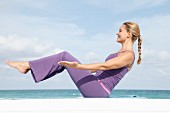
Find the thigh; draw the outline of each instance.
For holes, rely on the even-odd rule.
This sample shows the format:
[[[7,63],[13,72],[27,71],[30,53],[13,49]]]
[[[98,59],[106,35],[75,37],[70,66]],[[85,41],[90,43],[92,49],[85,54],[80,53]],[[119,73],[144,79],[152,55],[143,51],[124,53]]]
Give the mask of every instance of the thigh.
[[[108,97],[109,95],[104,89],[98,81],[97,77],[93,75],[90,71],[86,70],[77,69],[75,68],[71,68],[65,67],[69,74],[71,78],[80,91],[84,97]],[[71,53],[66,52],[64,56],[64,60],[69,61],[75,61],[80,63],[77,59],[70,54]]]
[[[77,87],[84,97],[109,97],[109,95],[101,85],[98,81],[97,77],[92,74],[88,71],[87,70],[83,70],[71,68],[66,68],[71,78]]]

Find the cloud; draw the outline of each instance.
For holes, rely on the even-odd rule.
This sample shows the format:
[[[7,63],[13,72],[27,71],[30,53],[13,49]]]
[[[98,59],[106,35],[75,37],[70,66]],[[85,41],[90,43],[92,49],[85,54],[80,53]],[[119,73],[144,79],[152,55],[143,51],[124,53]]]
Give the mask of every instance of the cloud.
[[[114,12],[120,13],[121,12],[129,12],[134,11],[138,9],[149,8],[147,7],[152,7],[165,4],[165,3],[169,1],[167,0],[130,0],[126,1],[122,0],[112,0],[114,1],[108,0],[85,0],[86,3],[96,6],[103,8],[111,9]]]
[[[2,55],[6,56],[10,55],[8,56],[13,56],[17,57],[16,56],[20,57],[33,56],[41,55],[48,51],[51,51],[54,44],[53,43],[49,41],[48,43],[42,41],[35,37],[21,37],[17,35],[11,35],[7,36],[0,36],[0,50],[2,54]],[[23,54],[20,54],[21,53]]]
[[[74,37],[83,35],[86,33],[84,29],[79,27],[78,25],[72,22],[65,22],[60,20],[62,19],[58,18],[54,18],[37,16],[27,16],[20,14],[22,15],[15,15],[9,14],[11,15],[6,15],[2,17],[0,22],[1,26],[5,26],[2,28],[0,28],[0,33],[7,34],[7,35],[12,34],[17,34],[27,36],[35,37],[39,36],[43,38],[47,38],[50,39],[56,37],[54,38],[70,37]]]
[[[156,58],[160,60],[165,60],[170,59],[170,53],[167,51],[158,51],[154,49],[143,49],[143,58]]]
[[[0,36],[0,54],[1,52],[0,61],[0,70],[3,70],[12,69],[4,63],[5,59],[11,60],[22,61],[28,61],[44,57],[49,56],[53,54],[55,54],[63,51],[63,50],[59,48],[55,48],[54,43],[49,41],[46,43],[47,42],[42,41],[36,37],[23,37],[16,35],[11,35],[7,36]]]
[[[34,8],[44,10],[47,5],[48,7],[49,3],[49,2],[42,0],[35,0],[37,1],[31,0],[23,0],[25,1],[21,0],[15,0],[9,1],[1,0],[0,3],[3,7],[4,9],[5,7],[6,11],[13,11],[9,9],[12,8],[18,9],[17,8],[17,7],[20,8],[27,8],[25,7],[29,8],[33,8],[34,10]]]
[[[94,52],[89,52],[84,56],[84,60],[88,62],[89,63],[101,62],[102,61],[101,58],[102,60],[101,56]]]
[[[143,55],[142,62],[144,66],[145,64],[145,67],[149,67],[154,69],[156,72],[160,73],[160,75],[168,75],[169,77],[170,69],[170,52],[168,51],[159,51],[152,49],[144,49],[143,51]]]

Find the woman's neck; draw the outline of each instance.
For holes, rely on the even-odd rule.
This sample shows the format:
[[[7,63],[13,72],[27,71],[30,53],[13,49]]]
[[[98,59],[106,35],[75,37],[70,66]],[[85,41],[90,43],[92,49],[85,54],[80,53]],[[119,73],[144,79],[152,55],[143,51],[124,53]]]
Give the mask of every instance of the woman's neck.
[[[124,43],[122,43],[122,46],[120,50],[119,51],[129,50],[133,51],[133,42],[132,41],[128,41]]]

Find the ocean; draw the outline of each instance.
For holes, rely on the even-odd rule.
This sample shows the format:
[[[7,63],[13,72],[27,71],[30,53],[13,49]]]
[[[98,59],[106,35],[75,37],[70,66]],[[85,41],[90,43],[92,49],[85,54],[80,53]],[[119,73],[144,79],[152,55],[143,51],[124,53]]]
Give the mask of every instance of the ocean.
[[[55,99],[76,98],[83,98],[83,97],[79,91],[75,89],[67,89],[59,90],[57,89],[53,90],[49,89],[51,90],[0,90],[0,100],[5,99]],[[110,98],[134,98],[151,99],[170,99],[170,90],[118,90],[116,89],[111,92]]]

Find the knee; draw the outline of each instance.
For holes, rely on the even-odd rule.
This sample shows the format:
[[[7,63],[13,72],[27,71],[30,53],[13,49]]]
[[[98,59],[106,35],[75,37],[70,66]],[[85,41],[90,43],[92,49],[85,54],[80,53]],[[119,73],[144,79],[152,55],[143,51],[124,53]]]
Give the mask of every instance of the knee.
[[[60,53],[63,55],[64,56],[70,54],[68,51],[64,51]]]
[[[70,52],[66,51],[61,52],[64,54],[68,54]]]
[[[63,60],[65,60],[65,57],[71,54],[67,51],[64,51],[60,53],[62,57]]]

